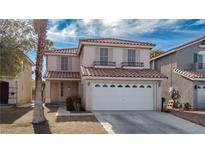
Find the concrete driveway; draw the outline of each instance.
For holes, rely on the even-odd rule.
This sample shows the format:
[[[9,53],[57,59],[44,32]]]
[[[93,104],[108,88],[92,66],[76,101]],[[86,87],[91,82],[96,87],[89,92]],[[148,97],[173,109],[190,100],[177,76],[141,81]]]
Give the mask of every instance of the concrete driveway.
[[[95,112],[95,115],[97,118],[108,132],[108,133],[127,134],[185,134],[189,133],[194,134],[205,134],[205,127],[195,124],[167,113],[156,112],[152,111],[108,111],[104,112]]]

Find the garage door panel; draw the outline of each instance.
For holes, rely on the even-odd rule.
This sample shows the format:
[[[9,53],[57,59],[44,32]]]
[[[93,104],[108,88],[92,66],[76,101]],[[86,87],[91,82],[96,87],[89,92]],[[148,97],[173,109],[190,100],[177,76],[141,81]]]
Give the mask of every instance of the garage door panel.
[[[130,85],[130,88],[125,88],[126,84],[125,86],[124,84],[122,88],[116,87],[119,85],[115,85],[115,88],[110,88],[110,85],[107,86],[109,87],[103,87],[102,88],[102,84],[100,84],[101,87],[98,87],[92,86],[92,106],[93,110],[153,110],[153,87],[149,88],[148,89],[146,84],[145,86],[144,84],[145,88],[132,88],[133,85]],[[138,87],[140,86],[139,84]]]
[[[203,86],[198,86],[197,92],[198,94],[198,109],[205,109],[205,85]]]

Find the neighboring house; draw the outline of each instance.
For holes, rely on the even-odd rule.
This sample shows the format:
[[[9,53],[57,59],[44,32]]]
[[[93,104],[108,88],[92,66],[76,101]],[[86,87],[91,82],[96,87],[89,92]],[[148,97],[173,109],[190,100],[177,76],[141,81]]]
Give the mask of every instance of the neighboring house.
[[[56,49],[45,52],[46,58],[46,68],[47,72],[45,77],[46,79],[46,97],[45,99],[46,103],[53,102],[64,102],[67,97],[78,95],[81,97],[83,107],[87,110],[91,111],[96,110],[155,110],[160,109],[161,91],[160,86],[161,80],[166,79],[165,76],[158,72],[150,69],[149,57],[151,49],[156,45],[151,43],[118,39],[106,38],[102,38],[98,39],[81,39],[79,42],[78,48]]]
[[[168,80],[162,82],[162,97],[166,97],[166,100],[170,99],[169,96],[169,91],[170,87],[178,89],[181,96],[179,100],[182,104],[187,102],[192,105],[193,109],[205,109],[205,36],[187,43],[170,50],[159,56],[154,58],[150,60],[152,68],[162,73],[168,77]]]
[[[32,97],[32,67],[34,64],[26,55],[26,62],[22,68],[22,71],[15,77],[10,76],[6,77],[0,77],[0,104],[3,105],[9,104],[13,104],[17,105],[18,104],[31,103]]]

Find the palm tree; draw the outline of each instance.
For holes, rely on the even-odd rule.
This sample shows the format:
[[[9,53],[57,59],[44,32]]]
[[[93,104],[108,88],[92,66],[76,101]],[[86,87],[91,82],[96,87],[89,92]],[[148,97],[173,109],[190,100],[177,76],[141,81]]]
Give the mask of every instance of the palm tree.
[[[34,27],[36,32],[38,36],[38,44],[36,66],[35,74],[36,80],[36,89],[35,102],[34,107],[33,118],[32,122],[35,123],[40,123],[46,121],[46,119],[44,115],[44,111],[42,97],[42,69],[43,57],[43,53],[45,49],[46,43],[46,36],[48,21],[47,19],[37,19],[33,21]]]

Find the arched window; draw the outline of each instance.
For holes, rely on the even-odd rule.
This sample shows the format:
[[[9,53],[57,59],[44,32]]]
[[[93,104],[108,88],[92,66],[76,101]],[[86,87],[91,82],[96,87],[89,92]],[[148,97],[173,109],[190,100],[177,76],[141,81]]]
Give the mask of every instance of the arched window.
[[[133,85],[132,88],[137,88],[137,86],[135,85]]]
[[[118,85],[118,88],[122,88],[123,86],[122,85]]]
[[[100,87],[100,85],[98,84],[96,84],[95,87]]]
[[[200,85],[199,87],[198,85],[198,89],[201,89]]]
[[[108,87],[108,85],[104,84],[103,87]]]
[[[151,85],[148,85],[147,88],[152,88]]]
[[[126,85],[125,88],[130,88],[130,86],[128,85]]]
[[[205,86],[203,86],[203,89],[205,89]]]
[[[114,88],[116,86],[112,84],[112,85],[109,86],[112,88]]]
[[[144,85],[140,85],[139,89],[140,88],[144,88]]]

